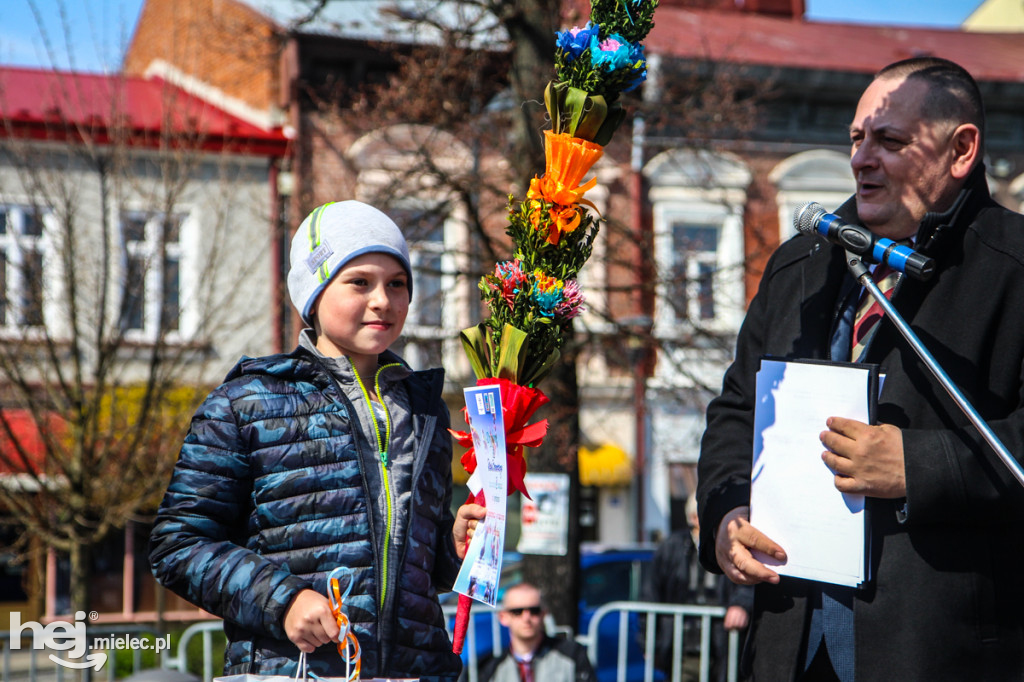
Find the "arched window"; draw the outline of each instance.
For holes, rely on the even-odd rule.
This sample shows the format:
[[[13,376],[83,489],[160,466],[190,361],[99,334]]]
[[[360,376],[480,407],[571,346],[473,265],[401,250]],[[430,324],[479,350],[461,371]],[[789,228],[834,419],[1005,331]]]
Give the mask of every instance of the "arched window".
[[[643,170],[650,184],[649,197],[652,205],[655,252],[655,260],[659,278],[655,317],[655,333],[671,336],[682,333],[688,336],[698,329],[716,333],[733,332],[738,328],[745,309],[744,277],[743,216],[750,173],[743,162],[731,155],[689,150],[672,150],[655,156]]]
[[[793,155],[780,163],[769,173],[769,178],[777,188],[777,202],[779,210],[780,242],[788,239],[796,233],[793,219],[795,210],[810,202],[817,202],[830,211],[835,210],[854,193],[856,186],[851,169],[848,155],[839,152],[826,150],[813,150]]]

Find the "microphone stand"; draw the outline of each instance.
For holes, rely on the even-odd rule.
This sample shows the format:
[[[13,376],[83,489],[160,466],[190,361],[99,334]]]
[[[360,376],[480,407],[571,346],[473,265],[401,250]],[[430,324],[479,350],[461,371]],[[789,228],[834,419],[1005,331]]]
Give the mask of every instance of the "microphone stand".
[[[851,273],[870,293],[883,309],[887,317],[891,319],[914,350],[995,452],[1020,484],[1024,487],[1024,470],[956,386],[906,322],[894,308],[872,279],[870,269],[861,261],[860,257],[847,251],[847,266]]]

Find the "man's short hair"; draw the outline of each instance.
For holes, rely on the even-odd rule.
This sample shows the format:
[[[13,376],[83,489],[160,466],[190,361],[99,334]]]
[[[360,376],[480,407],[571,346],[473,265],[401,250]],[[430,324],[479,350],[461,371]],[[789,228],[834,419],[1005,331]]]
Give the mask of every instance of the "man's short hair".
[[[985,114],[980,90],[975,80],[966,69],[951,61],[937,57],[915,57],[892,63],[876,73],[874,79],[915,79],[925,82],[930,91],[921,105],[922,116],[931,120],[951,122],[955,125],[971,123],[978,127],[983,148],[985,133]]]
[[[542,590],[533,584],[525,581],[521,581],[506,588],[502,598],[503,606],[505,599],[509,592],[522,590],[526,589],[536,591],[539,597],[540,604],[546,611],[546,606]]]

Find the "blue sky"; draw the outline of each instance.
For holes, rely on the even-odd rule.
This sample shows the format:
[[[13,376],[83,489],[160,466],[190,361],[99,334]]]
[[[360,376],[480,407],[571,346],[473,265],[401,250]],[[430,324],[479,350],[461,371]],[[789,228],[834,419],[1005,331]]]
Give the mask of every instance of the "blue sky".
[[[910,1],[888,0],[805,0],[807,7],[806,15],[808,19],[825,21],[852,21],[862,23],[890,24],[941,27],[957,27],[981,4],[981,0],[914,0]]]
[[[0,0],[0,64],[67,68],[71,65],[80,70],[97,71],[117,71],[121,57],[134,28],[143,0]],[[45,46],[48,41],[52,50],[48,52]],[[69,30],[66,38],[64,29],[65,25]]]
[[[69,68],[91,71],[117,71],[124,48],[132,34],[143,0],[0,0],[0,64]],[[957,27],[982,0],[914,0],[901,2],[890,0],[806,0],[808,19],[824,21],[841,21],[945,27]],[[46,51],[40,21],[45,30],[52,51]],[[66,40],[63,26],[69,26],[70,39]],[[61,21],[62,12],[68,20]]]

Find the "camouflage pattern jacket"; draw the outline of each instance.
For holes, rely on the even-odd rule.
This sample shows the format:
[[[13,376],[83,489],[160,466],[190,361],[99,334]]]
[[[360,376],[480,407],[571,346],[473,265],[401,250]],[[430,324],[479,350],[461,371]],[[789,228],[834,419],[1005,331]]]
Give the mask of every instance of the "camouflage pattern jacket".
[[[224,620],[228,641],[225,672],[293,674],[298,651],[283,631],[283,617],[295,594],[308,587],[326,595],[326,574],[339,565],[353,569],[353,587],[344,604],[362,648],[362,677],[418,677],[426,681],[457,679],[462,664],[452,652],[436,591],[450,589],[460,567],[452,540],[450,415],[441,397],[443,370],[412,372],[395,354],[383,353],[375,382],[391,423],[389,447],[379,449],[366,392],[346,361],[324,360],[301,346],[289,354],[241,360],[195,414],[151,535],[150,558],[156,578],[175,593]],[[344,675],[344,663],[333,645],[322,646],[308,658],[310,669],[320,675]]]

